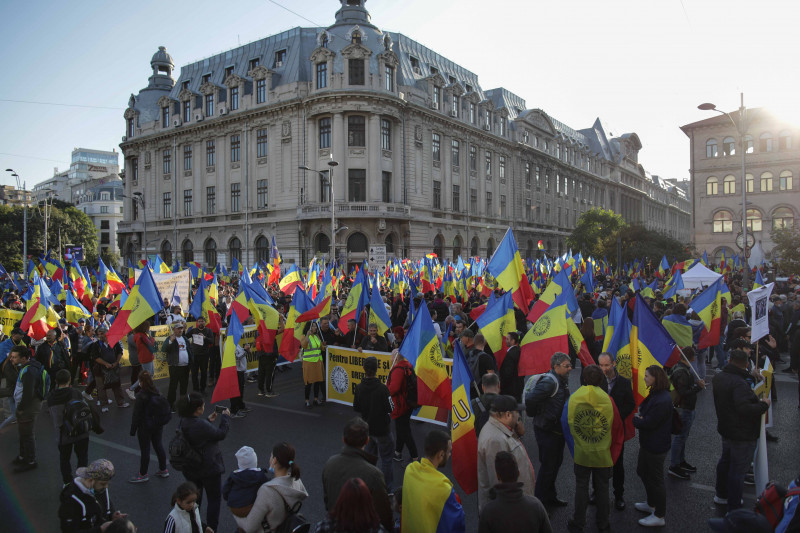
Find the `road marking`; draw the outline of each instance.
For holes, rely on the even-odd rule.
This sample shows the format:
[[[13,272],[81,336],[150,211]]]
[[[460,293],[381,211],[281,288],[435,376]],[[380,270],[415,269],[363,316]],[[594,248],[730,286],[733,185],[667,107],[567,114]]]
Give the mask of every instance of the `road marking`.
[[[716,494],[715,487],[692,482],[689,484],[692,488],[712,493]],[[749,486],[745,486],[744,489],[743,496],[751,496],[755,497],[755,493],[750,491]]]
[[[90,435],[90,441],[133,455],[140,456],[140,452],[139,450],[97,437]],[[158,461],[157,456],[151,452],[150,456],[151,460]]]

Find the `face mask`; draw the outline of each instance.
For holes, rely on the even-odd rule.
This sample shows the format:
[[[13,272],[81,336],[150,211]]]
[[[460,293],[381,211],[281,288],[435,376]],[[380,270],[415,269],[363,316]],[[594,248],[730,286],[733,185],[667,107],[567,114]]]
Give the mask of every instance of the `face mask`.
[[[275,471],[273,467],[271,465],[268,470],[269,473],[274,475],[275,473]]]

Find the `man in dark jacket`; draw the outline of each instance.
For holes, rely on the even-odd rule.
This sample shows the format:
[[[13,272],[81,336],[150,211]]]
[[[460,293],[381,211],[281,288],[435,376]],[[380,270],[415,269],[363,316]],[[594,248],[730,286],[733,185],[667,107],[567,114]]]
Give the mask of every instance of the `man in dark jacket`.
[[[744,477],[752,460],[760,432],[761,416],[769,409],[770,398],[758,399],[747,381],[750,377],[747,371],[748,357],[744,350],[733,349],[729,355],[729,364],[713,377],[712,384],[715,408],[718,419],[717,431],[722,437],[722,453],[716,468],[715,503],[728,505],[728,511],[741,508]]]
[[[485,374],[480,381],[483,389],[483,393],[472,398],[471,403],[475,419],[475,431],[478,438],[483,427],[488,421],[493,400],[500,394],[500,380],[498,374]]]
[[[378,458],[363,451],[369,440],[369,426],[362,418],[354,418],[345,425],[343,432],[343,438],[344,446],[339,454],[330,457],[323,468],[322,479],[326,512],[330,511],[335,505],[342,487],[351,478],[361,478],[369,489],[373,499],[373,504],[383,526],[390,532],[393,528],[393,515],[383,475],[380,469],[375,467]]]
[[[608,353],[602,353],[598,358],[598,365],[602,369],[607,381],[608,393],[615,404],[622,420],[626,426],[626,438],[632,438],[633,430],[628,419],[635,409],[635,401],[630,380],[620,375],[616,369],[616,363]],[[624,482],[625,478],[624,465],[624,442],[613,468],[613,484],[615,500],[615,509],[624,510],[626,506],[624,499]]]
[[[371,356],[364,360],[363,365],[365,376],[355,390],[354,403],[354,408],[369,425],[369,441],[365,449],[367,453],[379,456],[383,473],[388,491],[391,491],[393,480],[393,469],[394,441],[390,429],[391,419],[390,415],[393,407],[389,390],[376,376],[378,365],[377,357]]]
[[[127,515],[114,510],[108,489],[109,482],[115,473],[113,464],[106,459],[99,459],[84,467],[78,468],[74,480],[63,489],[60,496],[60,504],[58,512],[62,533],[84,532],[99,533],[114,520]]]
[[[172,332],[169,338],[164,342],[163,349],[166,355],[170,378],[167,397],[173,412],[178,388],[180,385],[180,395],[183,396],[187,393],[190,370],[194,362],[193,349],[190,338],[185,335],[185,323],[181,322],[175,322],[171,325]]]
[[[522,392],[524,388],[524,376],[519,376],[519,362],[520,358],[519,335],[516,331],[507,333],[505,337],[508,348],[502,364],[499,369],[500,385],[500,394],[513,396],[519,404],[522,400]]]
[[[490,491],[491,500],[484,506],[480,514],[479,533],[549,533],[553,531],[545,508],[539,499],[523,493],[523,483],[517,481],[519,474],[517,462],[512,454],[507,451],[501,451],[496,454],[494,461],[496,474],[499,481]]]
[[[188,330],[187,336],[191,341],[191,346],[193,357],[193,363],[191,367],[192,390],[205,394],[206,389],[209,358],[214,341],[214,334],[212,330],[206,326],[205,318],[198,317],[196,321],[196,326]]]
[[[362,339],[358,349],[360,352],[364,350],[383,352],[390,352],[386,338],[378,333],[378,328],[376,324],[370,323],[368,327],[368,334]]]
[[[59,329],[50,329],[46,335],[46,341],[39,346],[36,351],[36,358],[49,373],[53,376],[59,370],[65,368],[70,369],[70,357],[68,351],[59,339],[60,333]]]
[[[37,467],[34,431],[35,419],[41,409],[41,405],[49,388],[50,378],[39,361],[30,358],[30,351],[27,347],[14,346],[9,353],[14,353],[20,369],[14,392],[20,444],[20,452],[13,462],[15,466],[14,472],[23,472]]]
[[[688,463],[685,458],[685,451],[686,443],[695,415],[695,408],[697,400],[697,394],[706,387],[705,382],[696,378],[690,364],[695,358],[695,353],[691,346],[683,349],[686,360],[682,359],[673,367],[670,377],[674,388],[673,397],[674,404],[683,424],[681,433],[672,438],[670,466],[668,470],[669,475],[686,480],[691,479],[689,474],[697,471],[696,467]]]
[[[534,431],[539,451],[540,467],[534,493],[546,506],[567,506],[568,502],[558,498],[555,484],[559,469],[562,463],[565,440],[560,422],[563,409],[569,396],[568,377],[572,367],[569,356],[561,352],[555,352],[551,358],[551,371],[542,377],[525,399],[527,416],[534,416]]]

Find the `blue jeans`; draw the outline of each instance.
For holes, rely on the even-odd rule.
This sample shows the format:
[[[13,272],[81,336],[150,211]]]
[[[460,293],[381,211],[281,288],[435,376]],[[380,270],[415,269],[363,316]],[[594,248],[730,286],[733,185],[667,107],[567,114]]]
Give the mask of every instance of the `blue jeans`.
[[[682,432],[678,435],[673,436],[671,448],[671,457],[670,466],[676,467],[685,461],[685,448],[689,433],[695,417],[695,410],[676,408],[683,424]]]
[[[0,429],[10,424],[16,420],[16,403],[13,396],[8,398],[11,415],[6,418],[0,425]]]
[[[717,464],[715,490],[718,497],[728,500],[728,511],[741,508],[744,477],[754,457],[757,441],[735,441],[722,438],[722,454]]]
[[[720,335],[720,341],[718,345],[714,349],[716,355],[717,363],[717,368],[722,369],[727,364],[728,358],[728,353],[724,349],[725,339],[725,335]]]
[[[705,380],[706,376],[706,359],[708,352],[708,347],[698,351],[695,358],[691,363],[692,367],[694,368],[698,375],[701,380]]]
[[[365,448],[366,453],[379,457],[379,468],[383,474],[387,492],[393,492],[393,459],[395,448],[394,440],[390,432],[389,434],[382,436],[369,435],[369,440]]]

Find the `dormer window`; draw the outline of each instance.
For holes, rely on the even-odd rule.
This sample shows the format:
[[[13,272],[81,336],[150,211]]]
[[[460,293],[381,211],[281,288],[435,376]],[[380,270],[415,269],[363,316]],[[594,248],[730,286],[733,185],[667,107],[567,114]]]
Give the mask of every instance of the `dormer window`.
[[[189,81],[185,81],[181,83],[182,87],[182,90],[188,90],[189,88]]]
[[[362,36],[360,32],[361,31],[353,31],[351,39],[351,43],[354,44],[361,44],[362,42]]]
[[[259,66],[260,64],[260,58],[254,58],[249,61],[249,69],[247,70],[252,70]]]
[[[465,88],[466,92],[469,93],[473,91],[473,89],[471,85],[467,84],[466,83]]]
[[[439,70],[436,67],[430,66],[430,72],[432,76],[438,74]]]
[[[433,94],[433,108],[437,110],[441,108],[441,87],[435,86],[434,85]]]
[[[127,136],[130,140],[134,135],[134,122],[133,118],[129,118],[126,122],[126,128]]]
[[[417,74],[421,74],[421,70],[419,64],[419,60],[413,56],[409,56],[409,58],[413,72]]]
[[[484,122],[486,126],[490,126],[491,122],[491,115],[489,110],[485,110],[484,113]]]
[[[234,68],[233,66],[230,66],[225,69],[225,77],[226,79],[233,74]]]
[[[274,61],[274,68],[278,68],[283,67],[284,63],[286,59],[286,48],[275,52]]]
[[[451,85],[456,83],[456,79],[452,76],[449,76],[448,78],[449,82]]]
[[[206,74],[202,76],[202,82],[203,84],[211,82],[210,81],[210,74]]]

